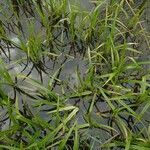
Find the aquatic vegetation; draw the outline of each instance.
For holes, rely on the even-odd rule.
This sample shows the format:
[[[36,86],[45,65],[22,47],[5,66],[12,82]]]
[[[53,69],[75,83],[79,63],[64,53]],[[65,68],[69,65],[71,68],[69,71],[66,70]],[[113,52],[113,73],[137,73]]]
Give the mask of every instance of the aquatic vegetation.
[[[146,150],[150,149],[150,128],[149,124],[150,102],[150,84],[149,80],[150,76],[150,62],[147,58],[150,54],[150,37],[144,15],[146,15],[148,2],[145,0],[141,2],[122,0],[114,0],[92,1],[88,3],[89,8],[84,7],[81,1],[76,2],[69,0],[2,0],[0,3],[0,113],[0,149],[18,150],[23,149],[31,150],[50,149],[70,149],[77,150],[104,149]]]

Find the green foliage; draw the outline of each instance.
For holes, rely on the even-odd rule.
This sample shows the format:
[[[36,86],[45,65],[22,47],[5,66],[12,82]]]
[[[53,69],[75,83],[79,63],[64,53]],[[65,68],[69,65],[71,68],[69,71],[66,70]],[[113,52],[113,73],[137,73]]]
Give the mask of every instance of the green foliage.
[[[0,2],[0,112],[0,125],[1,129],[0,136],[0,149],[17,150],[32,150],[57,149],[64,150],[71,149],[76,150],[101,149],[150,150],[150,128],[149,124],[150,98],[149,68],[150,62],[144,58],[149,50],[149,34],[144,27],[142,23],[143,18],[146,8],[146,1],[138,3],[132,0],[107,0],[91,1],[89,9],[84,9],[75,2],[64,0],[8,0]],[[76,78],[69,81],[64,71],[70,60],[77,60],[79,63],[76,70],[71,73],[71,78]],[[83,58],[84,69],[80,63],[81,58]],[[74,68],[72,63],[71,68]],[[14,57],[14,51],[16,56]]]

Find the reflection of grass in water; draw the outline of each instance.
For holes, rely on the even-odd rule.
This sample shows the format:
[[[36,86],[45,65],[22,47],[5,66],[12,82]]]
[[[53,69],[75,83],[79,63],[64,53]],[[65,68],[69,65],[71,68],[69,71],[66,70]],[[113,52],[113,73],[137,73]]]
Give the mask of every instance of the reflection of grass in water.
[[[149,149],[149,127],[146,122],[150,123],[147,117],[145,120],[144,114],[149,111],[149,70],[144,70],[143,66],[148,65],[150,62],[139,62],[138,57],[142,55],[140,47],[136,40],[140,37],[146,42],[145,49],[149,47],[149,36],[145,31],[140,20],[145,7],[146,1],[141,2],[138,6],[131,1],[120,0],[119,2],[115,0],[110,2],[106,1],[94,2],[93,9],[90,11],[81,10],[78,6],[73,5],[65,0],[61,1],[20,1],[12,0],[6,5],[1,5],[2,15],[0,24],[1,56],[6,56],[7,63],[4,62],[3,57],[1,57],[0,68],[0,102],[1,108],[7,112],[3,117],[1,114],[1,123],[11,122],[7,130],[4,125],[0,135],[1,149],[49,149],[53,148],[60,149],[100,149],[100,147],[104,149],[118,148],[131,149]],[[79,52],[87,64],[87,70],[82,78],[80,69],[75,69],[75,82],[77,81],[77,85],[73,87],[72,79],[66,82],[61,80],[61,73],[67,60],[71,57],[79,57]],[[12,60],[11,48],[16,48],[26,56],[17,60]],[[20,72],[16,74],[8,69],[11,64],[19,64],[23,66]],[[37,71],[41,80],[31,78],[34,69]],[[6,86],[10,87],[10,93],[5,93],[2,88]],[[49,69],[50,62],[54,62],[54,70]],[[11,39],[12,35],[18,38],[19,43]],[[43,85],[44,76],[50,79]],[[46,115],[45,119],[41,116],[41,112]],[[60,60],[62,53],[65,56]],[[29,70],[28,74],[23,73],[27,70]],[[58,86],[60,91],[56,92]],[[102,133],[108,136],[99,135]],[[71,73],[70,78],[74,77]],[[7,12],[5,7],[8,7]]]

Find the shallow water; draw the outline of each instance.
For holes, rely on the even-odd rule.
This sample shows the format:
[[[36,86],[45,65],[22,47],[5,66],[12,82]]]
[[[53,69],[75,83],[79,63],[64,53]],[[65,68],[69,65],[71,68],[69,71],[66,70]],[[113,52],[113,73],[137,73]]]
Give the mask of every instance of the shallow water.
[[[71,54],[62,66],[62,62],[63,62],[65,58],[64,59],[65,52],[61,53],[58,59],[54,65],[54,61],[48,59],[46,66],[51,69],[48,69],[48,74],[42,73],[43,81],[42,85],[47,86],[51,76],[60,68],[62,68],[61,73],[60,71],[59,79],[63,82],[67,82],[66,84],[70,85],[70,89],[69,90],[64,85],[64,91],[67,92],[73,89],[80,84],[79,81],[77,74],[77,69],[79,70],[81,78],[85,78],[84,77],[87,71],[88,66],[86,61],[83,57],[83,56],[78,53],[77,53],[75,57],[74,54]],[[100,131],[98,131],[94,129],[89,129],[88,135],[92,138],[96,136],[102,140],[103,141],[96,141],[93,139],[95,146],[95,147],[100,143],[105,141],[111,135],[106,135],[106,132]],[[83,119],[83,114],[85,114],[89,106],[89,102],[88,102],[84,104],[81,102],[77,105],[79,105],[81,111],[78,114],[78,120],[79,124],[85,122],[84,117]],[[11,64],[11,60],[9,63],[9,67],[11,68],[10,73],[13,74],[20,74],[20,73],[25,66],[26,65],[22,63],[20,64]],[[24,53],[19,51],[19,50],[11,48],[10,53],[12,61],[21,59],[25,56]],[[148,31],[150,31],[150,27],[149,23],[150,19],[149,16],[150,10],[149,5],[148,3],[148,8],[146,14],[145,14],[147,22],[145,25]],[[83,8],[91,10],[89,9],[93,8],[87,0],[82,0],[84,1],[79,1],[83,7]],[[39,80],[41,79],[36,69],[33,69],[29,77]],[[27,75],[30,71],[32,67],[33,63],[29,63],[27,68],[22,72]],[[37,111],[30,106],[30,105],[34,103],[32,100],[28,99],[27,102],[29,106],[32,112]],[[58,93],[62,95],[62,89],[60,86],[56,86],[54,90]],[[146,53],[144,52],[143,58],[140,59],[145,59],[145,58],[149,59],[149,55],[146,54],[150,54],[149,48],[147,48],[147,52]],[[20,43],[20,42],[16,36],[9,35],[12,36],[11,40],[18,44]],[[8,128],[9,122],[10,121],[6,121],[4,125],[2,125],[2,130],[6,130]],[[98,104],[101,110],[106,110],[106,105],[105,103],[102,103]],[[47,119],[49,116],[45,113],[47,112],[41,112],[40,114],[42,118]],[[19,86],[28,86],[32,88],[32,85],[30,85],[24,82],[23,83],[19,82]],[[5,89],[10,97],[14,96],[11,90],[11,92],[10,93],[10,89]],[[1,109],[1,116],[5,116],[5,109]],[[145,43],[141,43],[141,49],[145,49]],[[74,103],[74,100],[71,100],[67,102],[71,105]],[[107,120],[100,120],[102,121],[98,123],[100,123],[104,124]],[[7,59],[4,54],[2,57],[4,60],[8,60]],[[40,28],[39,24],[36,24],[36,29]],[[20,99],[20,108],[21,106],[21,97],[19,94],[18,96]],[[93,114],[94,118],[98,117],[95,113]],[[24,31],[27,28],[25,24],[24,25]],[[46,106],[45,108],[42,109],[46,109],[50,106]],[[6,52],[7,55],[9,55],[9,52]],[[97,133],[101,133],[98,136]]]

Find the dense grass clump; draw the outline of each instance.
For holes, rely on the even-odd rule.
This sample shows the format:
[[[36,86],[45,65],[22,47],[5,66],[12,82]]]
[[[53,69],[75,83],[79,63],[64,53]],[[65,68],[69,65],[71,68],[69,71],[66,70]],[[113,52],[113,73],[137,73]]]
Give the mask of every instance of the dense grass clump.
[[[123,150],[150,150],[150,121],[149,116],[150,108],[150,72],[149,68],[150,64],[148,58],[150,54],[150,37],[144,15],[146,15],[148,2],[145,0],[141,1],[127,0],[103,0],[87,2],[88,8],[85,8],[82,1],[60,0],[2,0],[0,3],[0,126],[1,130],[0,135],[0,149],[17,150],[42,150],[46,149],[75,150]]]

